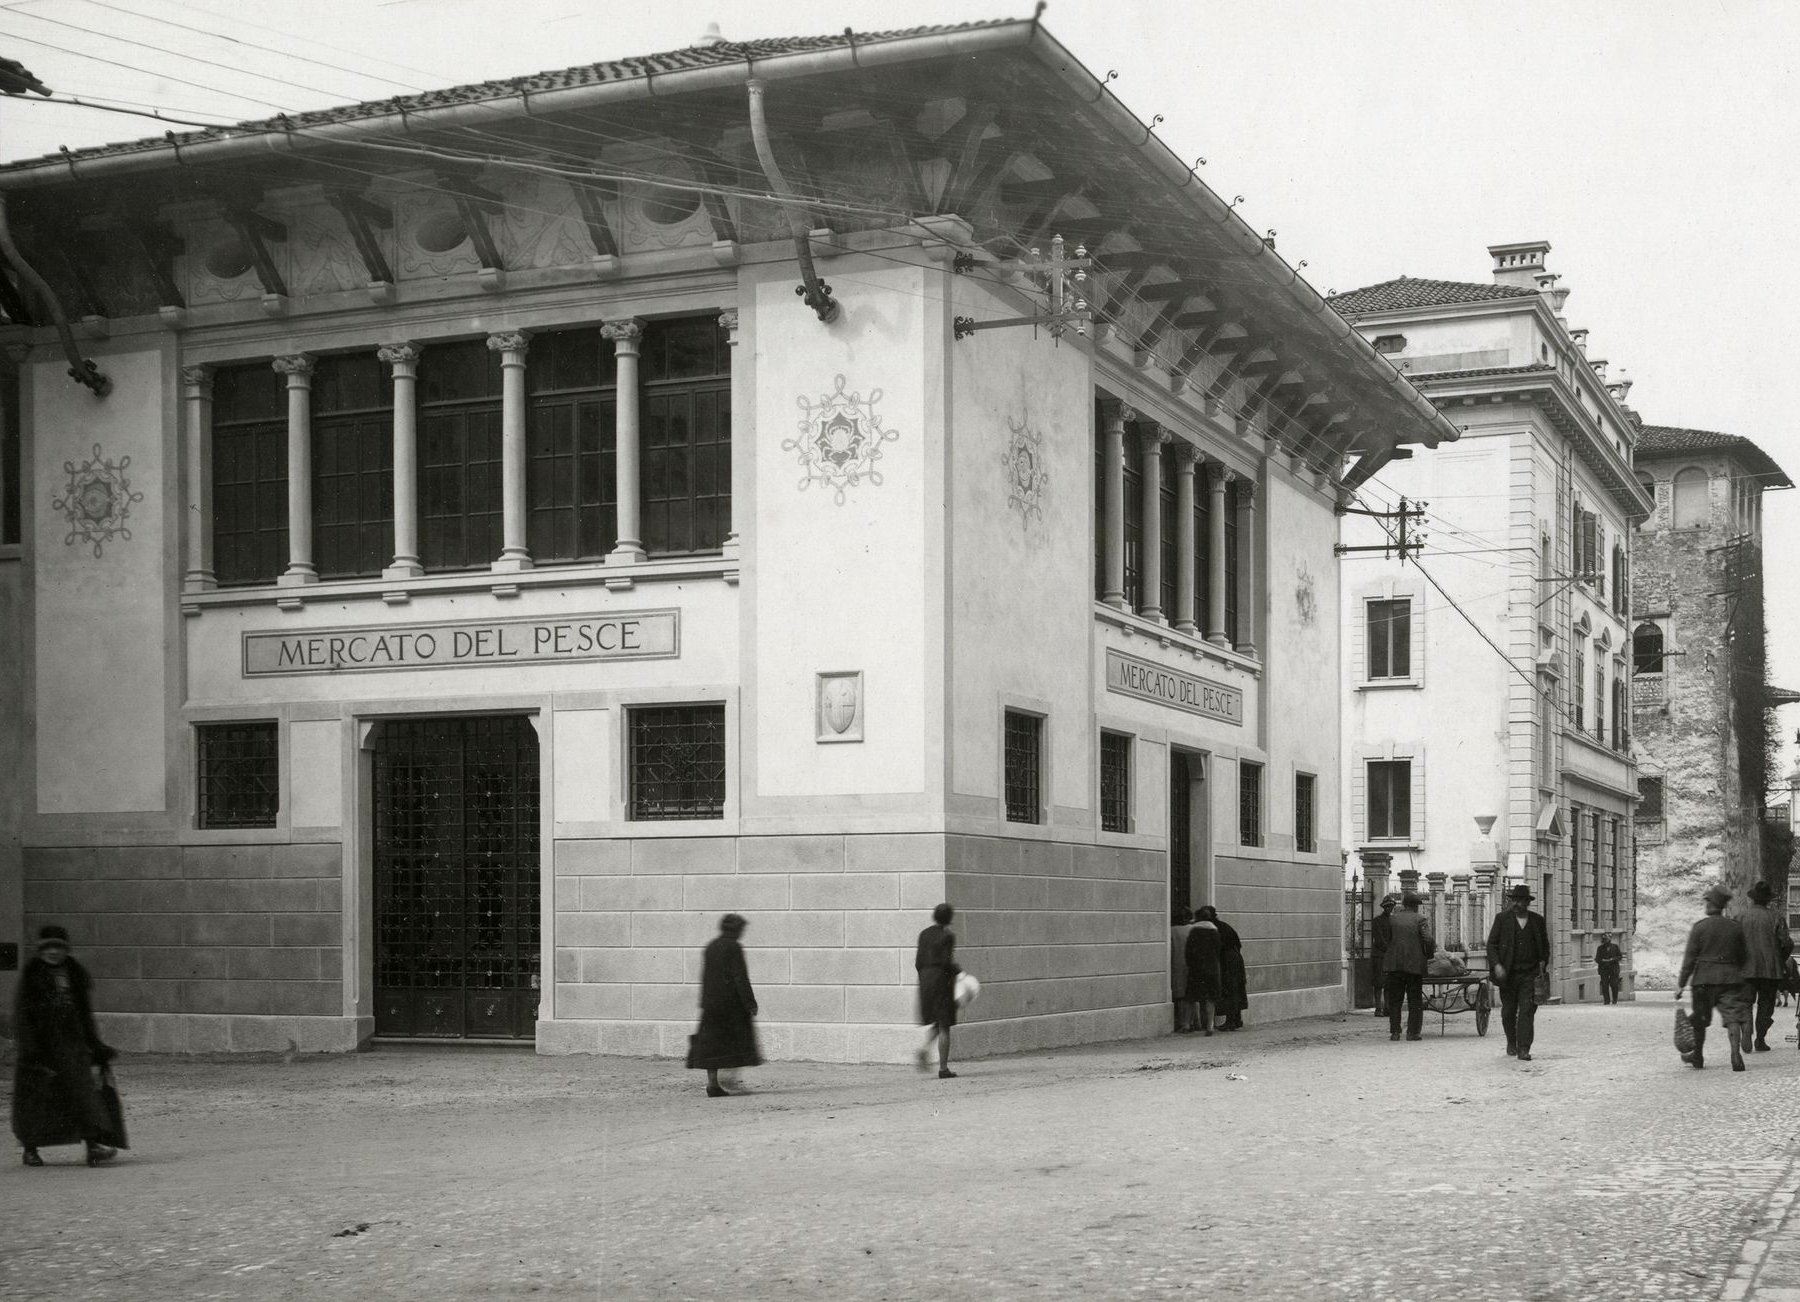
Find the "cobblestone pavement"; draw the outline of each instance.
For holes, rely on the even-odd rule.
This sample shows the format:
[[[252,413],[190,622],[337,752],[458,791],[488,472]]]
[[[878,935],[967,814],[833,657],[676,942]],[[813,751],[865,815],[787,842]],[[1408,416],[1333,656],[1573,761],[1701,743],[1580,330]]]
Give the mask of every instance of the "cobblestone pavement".
[[[1552,1299],[1800,1299],[1800,1171],[1795,1164],[1800,1055],[1790,1043],[1753,1057],[1748,1073],[1682,1068],[1668,1045],[1666,1001],[1542,1010],[1533,1063],[1504,1058],[1498,1025],[1482,1040],[1466,1014],[1420,1043],[1388,1041],[1384,1024],[1362,1015],[968,1063],[954,1082],[895,1068],[777,1064],[747,1074],[754,1095],[708,1101],[699,1076],[670,1063],[457,1050],[254,1061],[130,1057],[119,1068],[136,1147],[107,1170],[79,1166],[76,1149],[46,1150],[49,1168],[0,1167],[0,1296],[68,1299],[911,1298]]]

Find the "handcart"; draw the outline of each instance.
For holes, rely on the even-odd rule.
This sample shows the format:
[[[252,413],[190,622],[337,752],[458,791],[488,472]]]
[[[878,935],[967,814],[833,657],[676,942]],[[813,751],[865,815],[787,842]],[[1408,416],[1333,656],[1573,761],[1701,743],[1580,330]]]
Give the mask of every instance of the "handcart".
[[[1469,972],[1464,974],[1423,977],[1423,1005],[1426,1012],[1438,1012],[1440,1020],[1440,1035],[1446,1033],[1449,1016],[1466,1012],[1473,1012],[1478,1035],[1486,1036],[1493,1006],[1492,988],[1485,972]]]

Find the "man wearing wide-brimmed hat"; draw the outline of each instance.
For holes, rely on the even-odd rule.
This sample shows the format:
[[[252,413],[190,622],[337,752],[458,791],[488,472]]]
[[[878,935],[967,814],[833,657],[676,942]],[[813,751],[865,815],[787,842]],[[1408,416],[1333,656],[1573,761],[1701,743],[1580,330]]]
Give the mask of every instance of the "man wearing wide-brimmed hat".
[[[1742,1052],[1750,1048],[1750,998],[1742,977],[1747,953],[1743,929],[1737,920],[1723,916],[1733,894],[1721,885],[1713,885],[1704,896],[1706,915],[1691,928],[1678,978],[1676,999],[1693,979],[1693,1010],[1690,1017],[1695,1039],[1693,1052],[1681,1056],[1695,1068],[1704,1068],[1703,1046],[1714,1009],[1718,1011],[1728,1036],[1733,1071],[1746,1070]]]
[[[1536,984],[1538,973],[1550,969],[1550,945],[1547,926],[1542,915],[1530,909],[1533,894],[1525,883],[1517,883],[1507,894],[1511,907],[1495,919],[1488,936],[1487,947],[1491,976],[1501,989],[1502,1025],[1507,1039],[1506,1054],[1530,1062],[1535,1030]]]
[[[1737,919],[1744,932],[1746,949],[1745,980],[1755,1001],[1754,1051],[1768,1052],[1767,1034],[1773,1023],[1777,998],[1788,960],[1794,947],[1787,923],[1781,914],[1770,907],[1774,892],[1766,881],[1757,881],[1749,889],[1750,906]]]

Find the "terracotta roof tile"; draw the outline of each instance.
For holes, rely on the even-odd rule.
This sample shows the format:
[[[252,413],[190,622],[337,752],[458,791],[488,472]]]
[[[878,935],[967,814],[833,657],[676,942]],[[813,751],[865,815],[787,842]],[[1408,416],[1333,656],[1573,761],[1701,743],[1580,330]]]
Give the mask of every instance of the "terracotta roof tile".
[[[1793,482],[1773,459],[1752,441],[1744,437],[1715,431],[1645,424],[1639,431],[1635,444],[1636,461],[1671,458],[1685,454],[1712,452],[1727,452],[1749,466],[1764,488],[1793,487]]]
[[[1328,301],[1339,314],[1348,318],[1360,315],[1419,307],[1520,297],[1534,297],[1537,291],[1513,286],[1402,277],[1330,297]]]

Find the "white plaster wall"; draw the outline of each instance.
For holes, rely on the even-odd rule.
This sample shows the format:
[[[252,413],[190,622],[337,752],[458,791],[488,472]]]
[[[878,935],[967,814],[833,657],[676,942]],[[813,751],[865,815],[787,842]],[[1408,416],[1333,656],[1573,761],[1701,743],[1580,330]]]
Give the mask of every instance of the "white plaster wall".
[[[338,720],[294,722],[289,728],[289,782],[292,804],[290,823],[293,827],[314,828],[336,828],[342,825],[342,752],[343,726]]]
[[[1057,807],[1092,810],[1089,650],[1092,624],[1093,451],[1091,366],[1085,349],[1024,328],[982,332],[951,344],[952,406],[951,488],[953,552],[951,670],[954,792],[996,798],[1000,795],[1002,707],[1007,702],[1047,706],[1048,800]],[[1048,475],[1034,514],[1009,505],[1010,472],[1005,461],[1012,439],[1037,434],[1039,458]],[[955,279],[956,313],[982,319],[1018,314],[1017,306],[971,278]]]
[[[559,823],[604,822],[611,818],[613,725],[616,711],[603,709],[555,711],[553,733],[553,772],[554,816]]]
[[[33,461],[24,501],[34,544],[37,805],[40,813],[160,812],[165,806],[165,501],[165,370],[160,351],[109,354],[101,362],[114,387],[104,400],[67,380],[62,359],[31,367]],[[130,538],[114,537],[96,558],[91,542],[69,538],[69,523],[51,501],[65,496],[71,479],[64,466],[93,459],[96,444],[106,460],[131,459],[123,473],[142,498],[129,505]]]
[[[1361,327],[1362,333],[1370,339],[1389,334],[1402,334],[1407,345],[1402,352],[1389,356],[1396,364],[1403,359],[1493,351],[1497,350],[1511,357],[1513,348],[1513,317],[1506,315],[1492,315],[1445,321],[1409,321]],[[1515,363],[1505,360],[1496,360],[1486,365],[1509,365]]]
[[[791,265],[757,269],[742,279],[742,309],[755,312],[755,566],[745,577],[746,598],[758,610],[748,703],[756,716],[756,796],[920,794],[926,790],[926,682],[925,609],[928,593],[940,590],[929,522],[938,518],[938,504],[926,502],[927,469],[941,444],[941,397],[922,363],[926,338],[941,330],[941,306],[928,298],[927,280],[943,273],[873,259],[844,257],[825,267],[844,310],[840,320],[827,327],[797,303]],[[838,376],[896,439],[882,443],[874,477],[838,488],[807,477],[798,453],[782,443],[799,438],[803,398],[816,405],[833,391]],[[817,739],[815,692],[818,672],[862,671],[864,690],[864,741],[822,745]]]

